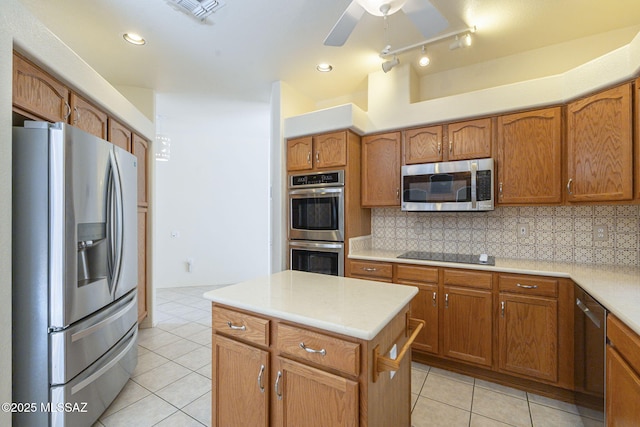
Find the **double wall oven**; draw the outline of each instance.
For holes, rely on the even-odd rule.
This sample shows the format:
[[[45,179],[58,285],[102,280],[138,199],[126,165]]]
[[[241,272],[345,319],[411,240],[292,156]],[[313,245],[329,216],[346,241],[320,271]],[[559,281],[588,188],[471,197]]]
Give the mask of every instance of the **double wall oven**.
[[[289,204],[288,219],[289,261],[291,269],[339,276],[344,276],[344,212],[345,208],[344,185],[344,170],[291,175],[288,184],[288,198]]]

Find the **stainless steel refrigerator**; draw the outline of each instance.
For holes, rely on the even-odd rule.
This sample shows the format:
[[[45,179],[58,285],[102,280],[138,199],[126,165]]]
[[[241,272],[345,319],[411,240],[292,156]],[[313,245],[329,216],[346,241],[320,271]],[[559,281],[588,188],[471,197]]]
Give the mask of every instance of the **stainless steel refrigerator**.
[[[13,426],[91,426],[111,403],[127,382],[137,362],[137,173],[135,156],[108,142],[63,123],[25,122],[24,127],[13,127],[12,274],[12,296],[13,330],[12,336],[13,402],[31,405],[13,414]]]

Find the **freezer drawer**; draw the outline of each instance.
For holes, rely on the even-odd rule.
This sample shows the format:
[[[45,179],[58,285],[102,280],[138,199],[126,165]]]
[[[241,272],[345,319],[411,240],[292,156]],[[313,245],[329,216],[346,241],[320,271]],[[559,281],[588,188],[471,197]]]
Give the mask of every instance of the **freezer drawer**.
[[[137,326],[134,326],[120,343],[97,361],[97,362],[66,385],[51,387],[50,392],[51,403],[50,420],[50,427],[78,427],[92,425],[113,401],[120,392],[134,371],[137,361]],[[62,407],[61,411],[55,410]]]
[[[118,342],[137,322],[137,294],[135,290],[120,300],[93,315],[62,331],[50,333],[51,368],[50,373],[50,384],[54,385],[65,384],[93,363]]]

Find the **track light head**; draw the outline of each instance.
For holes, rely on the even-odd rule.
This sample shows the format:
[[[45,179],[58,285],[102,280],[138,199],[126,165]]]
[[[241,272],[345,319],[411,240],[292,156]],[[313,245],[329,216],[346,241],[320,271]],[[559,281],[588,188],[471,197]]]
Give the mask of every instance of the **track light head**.
[[[456,36],[455,41],[450,44],[449,47],[450,50],[454,50],[460,48],[465,48],[471,46],[472,42],[472,38],[470,34],[471,33],[468,33],[462,36],[463,37]]]
[[[394,67],[400,63],[398,62],[400,62],[398,58],[394,56],[394,58],[392,60],[386,61],[382,63],[382,70],[386,73],[387,73]]]

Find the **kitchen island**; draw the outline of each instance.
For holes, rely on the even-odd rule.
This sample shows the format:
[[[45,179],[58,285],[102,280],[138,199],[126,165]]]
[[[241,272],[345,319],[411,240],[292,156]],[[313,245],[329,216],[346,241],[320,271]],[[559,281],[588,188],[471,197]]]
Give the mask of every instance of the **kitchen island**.
[[[203,296],[212,301],[212,425],[337,426],[410,426],[410,345],[425,323],[409,318],[409,304],[418,291],[416,287],[384,284],[378,282],[294,271],[284,271],[270,276],[256,279],[208,292]]]

